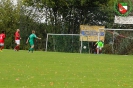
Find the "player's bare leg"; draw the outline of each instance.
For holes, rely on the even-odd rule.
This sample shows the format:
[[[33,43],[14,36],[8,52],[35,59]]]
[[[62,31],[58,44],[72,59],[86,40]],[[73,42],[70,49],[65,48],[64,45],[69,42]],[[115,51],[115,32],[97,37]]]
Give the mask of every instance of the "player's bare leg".
[[[0,47],[0,52],[2,52],[2,49],[5,47],[3,46]]]
[[[97,53],[98,55],[99,53],[99,48],[96,49]]]
[[[15,51],[19,51],[20,45],[20,40],[17,40],[15,41],[16,45],[14,49]]]
[[[29,50],[29,53],[31,50],[33,54],[34,46],[33,44]]]

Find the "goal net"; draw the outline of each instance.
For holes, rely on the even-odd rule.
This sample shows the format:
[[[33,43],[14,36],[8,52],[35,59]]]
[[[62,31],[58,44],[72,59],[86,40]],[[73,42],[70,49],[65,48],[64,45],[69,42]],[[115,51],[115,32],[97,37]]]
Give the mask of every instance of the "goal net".
[[[92,46],[90,46],[88,41],[81,41],[80,38],[82,35],[80,34],[53,34],[49,33],[47,34],[46,45],[46,49],[45,47],[46,51],[49,51],[60,52],[64,52],[79,53],[88,53],[90,52],[89,48]]]
[[[105,43],[106,43],[104,47],[104,52],[107,53],[122,54],[133,54],[132,51],[133,53],[133,29],[105,29],[106,33],[105,38]]]
[[[79,40],[80,34],[53,34],[49,33],[47,34],[46,45],[46,51],[50,51],[61,52],[80,52],[80,41]]]

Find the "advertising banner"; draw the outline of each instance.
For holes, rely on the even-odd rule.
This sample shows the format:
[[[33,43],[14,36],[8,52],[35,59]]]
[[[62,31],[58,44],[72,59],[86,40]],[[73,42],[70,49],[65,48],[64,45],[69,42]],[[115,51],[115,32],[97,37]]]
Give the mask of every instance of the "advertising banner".
[[[105,41],[104,40],[105,35],[104,28],[106,27],[102,26],[92,26],[84,25],[80,25],[80,32],[81,36],[80,37],[80,41],[90,41],[95,42],[99,40]],[[99,38],[98,36],[99,34]]]

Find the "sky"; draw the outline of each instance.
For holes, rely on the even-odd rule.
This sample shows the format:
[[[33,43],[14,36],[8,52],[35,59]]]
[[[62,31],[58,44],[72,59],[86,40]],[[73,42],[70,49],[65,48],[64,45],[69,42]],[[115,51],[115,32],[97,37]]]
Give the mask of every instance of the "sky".
[[[15,4],[17,4],[17,1],[19,0],[10,0]]]

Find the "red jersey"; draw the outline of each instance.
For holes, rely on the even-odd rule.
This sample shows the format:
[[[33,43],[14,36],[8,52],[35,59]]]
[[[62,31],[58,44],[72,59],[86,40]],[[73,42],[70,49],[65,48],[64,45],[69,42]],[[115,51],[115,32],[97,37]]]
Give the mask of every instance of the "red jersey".
[[[4,41],[5,37],[6,37],[4,33],[0,34],[0,43],[4,43]]]
[[[15,40],[20,40],[20,34],[21,33],[17,32],[15,34]]]

